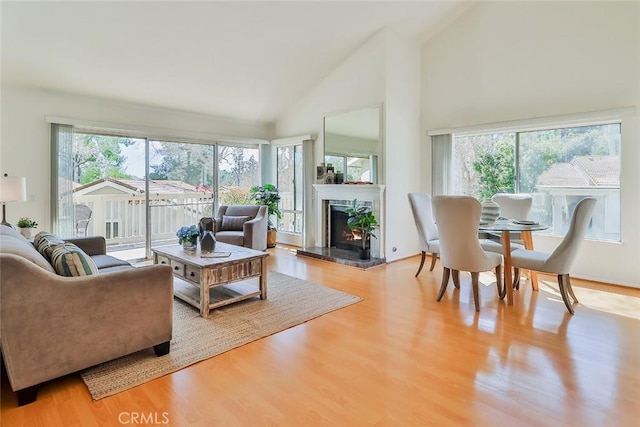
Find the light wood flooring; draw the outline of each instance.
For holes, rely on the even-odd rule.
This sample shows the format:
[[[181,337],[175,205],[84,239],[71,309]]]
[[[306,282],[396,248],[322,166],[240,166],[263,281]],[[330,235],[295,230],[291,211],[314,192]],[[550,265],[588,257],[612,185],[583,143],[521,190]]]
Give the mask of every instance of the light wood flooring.
[[[2,379],[1,426],[82,426],[151,424],[177,426],[421,426],[633,426],[640,420],[640,290],[573,280],[574,289],[581,302],[573,316],[567,313],[552,276],[540,276],[540,292],[532,292],[527,281],[522,284],[513,307],[497,298],[495,285],[480,286],[481,312],[475,314],[469,276],[463,272],[461,290],[454,290],[452,283],[440,304],[435,301],[442,271],[439,261],[434,273],[425,268],[418,278],[414,277],[420,257],[414,257],[365,271],[328,262],[296,257],[294,251],[282,246],[270,250],[269,269],[319,283],[363,297],[363,301],[95,403],[78,376],[72,375],[44,384],[35,403],[19,408],[4,373]],[[491,275],[480,278],[489,283]]]

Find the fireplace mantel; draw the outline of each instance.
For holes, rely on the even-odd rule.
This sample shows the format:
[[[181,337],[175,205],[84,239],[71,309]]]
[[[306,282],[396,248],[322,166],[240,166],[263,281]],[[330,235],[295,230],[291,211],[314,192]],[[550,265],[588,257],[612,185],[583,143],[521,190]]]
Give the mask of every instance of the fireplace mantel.
[[[351,201],[356,199],[360,202],[370,202],[372,207],[372,211],[379,223],[379,227],[376,233],[377,239],[372,239],[371,244],[371,256],[377,258],[385,258],[384,247],[384,193],[385,185],[361,184],[313,184],[315,190],[316,222],[316,246],[327,247],[328,243],[327,234],[327,205],[330,200],[342,200]]]

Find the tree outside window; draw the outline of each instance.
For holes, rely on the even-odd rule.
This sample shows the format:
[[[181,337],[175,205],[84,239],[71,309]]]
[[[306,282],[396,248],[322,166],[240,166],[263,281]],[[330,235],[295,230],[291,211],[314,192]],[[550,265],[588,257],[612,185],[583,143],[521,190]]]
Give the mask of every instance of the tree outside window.
[[[593,238],[620,241],[620,149],[621,127],[619,123],[530,131],[488,134],[455,137],[453,167],[454,193],[471,195],[481,200],[488,198],[499,192],[520,192],[531,193],[535,198],[530,218],[551,225],[550,234],[562,235],[566,232],[573,209],[579,200],[585,197],[595,197],[599,201],[587,235]]]

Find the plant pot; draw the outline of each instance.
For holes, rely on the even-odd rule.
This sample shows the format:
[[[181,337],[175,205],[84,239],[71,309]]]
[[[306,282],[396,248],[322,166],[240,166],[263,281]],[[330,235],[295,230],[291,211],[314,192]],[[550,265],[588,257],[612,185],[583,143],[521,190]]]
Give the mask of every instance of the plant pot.
[[[359,259],[364,260],[369,260],[370,258],[370,248],[362,249],[364,248],[359,248]]]
[[[268,230],[267,233],[267,246],[268,248],[272,248],[276,246],[276,242],[277,232],[276,230]]]
[[[20,232],[25,238],[30,239],[32,235],[32,228],[20,228]]]

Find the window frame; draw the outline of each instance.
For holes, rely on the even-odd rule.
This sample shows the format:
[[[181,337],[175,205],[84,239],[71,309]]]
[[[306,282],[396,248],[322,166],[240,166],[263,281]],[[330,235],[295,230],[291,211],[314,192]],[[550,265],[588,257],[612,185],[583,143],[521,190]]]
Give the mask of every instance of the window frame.
[[[620,228],[618,240],[589,237],[585,239],[610,243],[623,243],[624,229],[623,209],[624,195],[624,186],[622,181],[624,165],[622,152],[625,146],[625,140],[632,135],[625,133],[625,122],[633,119],[635,112],[635,107],[624,107],[615,109],[558,116],[554,116],[483,124],[457,128],[443,129],[428,131],[427,135],[431,137],[431,159],[432,171],[437,163],[435,141],[443,137],[449,136],[450,140],[451,159],[443,172],[445,179],[431,179],[432,194],[453,194],[453,170],[452,163],[454,159],[453,149],[455,137],[508,133],[515,133],[516,147],[519,140],[519,133],[562,129],[586,126],[592,126],[612,124],[618,124],[620,128],[620,174],[619,195]],[[515,192],[519,191],[519,176],[518,153],[514,152],[516,175]],[[561,237],[556,234],[544,234],[549,237]]]

